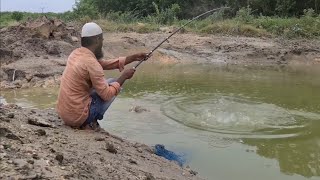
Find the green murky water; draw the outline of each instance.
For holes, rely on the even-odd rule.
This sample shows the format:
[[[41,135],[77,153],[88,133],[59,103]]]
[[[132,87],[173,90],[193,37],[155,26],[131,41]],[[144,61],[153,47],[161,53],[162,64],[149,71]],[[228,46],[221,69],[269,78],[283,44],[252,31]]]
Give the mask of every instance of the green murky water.
[[[280,180],[320,179],[320,68],[303,67],[299,68],[268,70],[261,68],[220,67],[209,65],[163,65],[145,64],[137,73],[134,79],[126,84],[122,93],[116,100],[105,116],[102,126],[109,131],[135,141],[143,142],[152,145],[160,143],[165,144],[169,149],[187,153],[189,158],[189,165],[207,179],[247,180],[252,179],[267,180],[271,179]],[[1,92],[6,101],[17,103],[25,107],[36,107],[43,108],[54,107],[58,89],[32,89],[30,90]],[[138,113],[128,111],[133,106],[140,106],[147,108],[150,112]],[[118,72],[108,72],[107,76],[117,76]]]

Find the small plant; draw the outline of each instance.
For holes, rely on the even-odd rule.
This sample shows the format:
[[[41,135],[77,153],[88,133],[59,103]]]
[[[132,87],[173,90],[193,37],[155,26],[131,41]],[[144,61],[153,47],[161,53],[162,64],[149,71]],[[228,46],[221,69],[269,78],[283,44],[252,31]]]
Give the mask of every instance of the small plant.
[[[170,8],[168,8],[160,10],[157,4],[153,2],[154,3],[152,3],[155,9],[156,13],[155,12],[155,17],[154,19],[149,17],[149,19],[153,19],[154,20],[159,24],[163,24],[172,25],[175,20],[177,19],[177,15],[181,12],[181,8],[180,8],[179,4],[172,4]]]
[[[314,11],[311,7],[311,9],[304,9],[304,17],[314,17],[316,15],[315,10]]]
[[[253,21],[254,17],[252,14],[252,8],[251,10],[250,6],[246,6],[248,7],[244,7],[242,8],[237,12],[236,19],[242,22],[248,23]]]
[[[221,21],[224,20],[225,13],[225,9],[222,9],[214,13],[210,16],[208,18],[213,22]]]
[[[11,16],[11,18],[17,21],[21,21],[22,20],[24,15],[23,14],[22,12],[13,12]]]

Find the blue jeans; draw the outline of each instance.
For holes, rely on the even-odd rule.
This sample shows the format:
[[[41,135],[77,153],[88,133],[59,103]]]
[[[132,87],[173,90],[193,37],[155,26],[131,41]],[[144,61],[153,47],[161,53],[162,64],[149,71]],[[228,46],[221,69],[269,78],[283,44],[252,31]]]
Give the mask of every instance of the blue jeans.
[[[104,116],[105,113],[115,99],[117,97],[113,97],[110,101],[104,101],[97,93],[94,89],[93,89],[90,95],[92,99],[90,106],[89,113],[88,117],[85,122],[82,126],[86,126],[88,124],[91,126],[93,122],[94,122],[97,120],[102,120]],[[106,80],[106,83],[110,84],[111,83],[117,81],[113,78],[111,78]]]

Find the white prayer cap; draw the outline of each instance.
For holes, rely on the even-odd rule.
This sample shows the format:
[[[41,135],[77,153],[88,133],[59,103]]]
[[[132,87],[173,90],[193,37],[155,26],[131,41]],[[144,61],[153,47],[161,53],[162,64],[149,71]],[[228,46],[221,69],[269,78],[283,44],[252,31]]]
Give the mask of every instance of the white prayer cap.
[[[95,23],[91,22],[90,23],[86,23],[82,28],[81,38],[82,37],[88,37],[95,36],[101,34],[102,34],[103,31],[102,30],[100,26]]]

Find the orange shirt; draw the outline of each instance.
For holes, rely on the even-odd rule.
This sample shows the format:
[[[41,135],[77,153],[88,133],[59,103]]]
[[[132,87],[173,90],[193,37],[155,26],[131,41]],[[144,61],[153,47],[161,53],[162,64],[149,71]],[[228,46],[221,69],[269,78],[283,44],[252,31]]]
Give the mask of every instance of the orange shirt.
[[[97,93],[104,101],[108,101],[118,94],[120,90],[120,84],[116,82],[112,83],[109,85],[107,84],[105,79],[103,70],[114,69],[119,69],[121,72],[124,68],[125,62],[126,57],[121,57],[117,59],[109,60],[102,60],[98,61],[93,53],[87,48],[82,47],[73,51],[69,57],[67,63],[66,67],[61,78],[60,90],[59,91],[57,107],[57,111],[62,120],[66,123],[64,124],[74,127],[80,127],[84,123],[88,116],[91,99],[90,93],[94,88]]]

